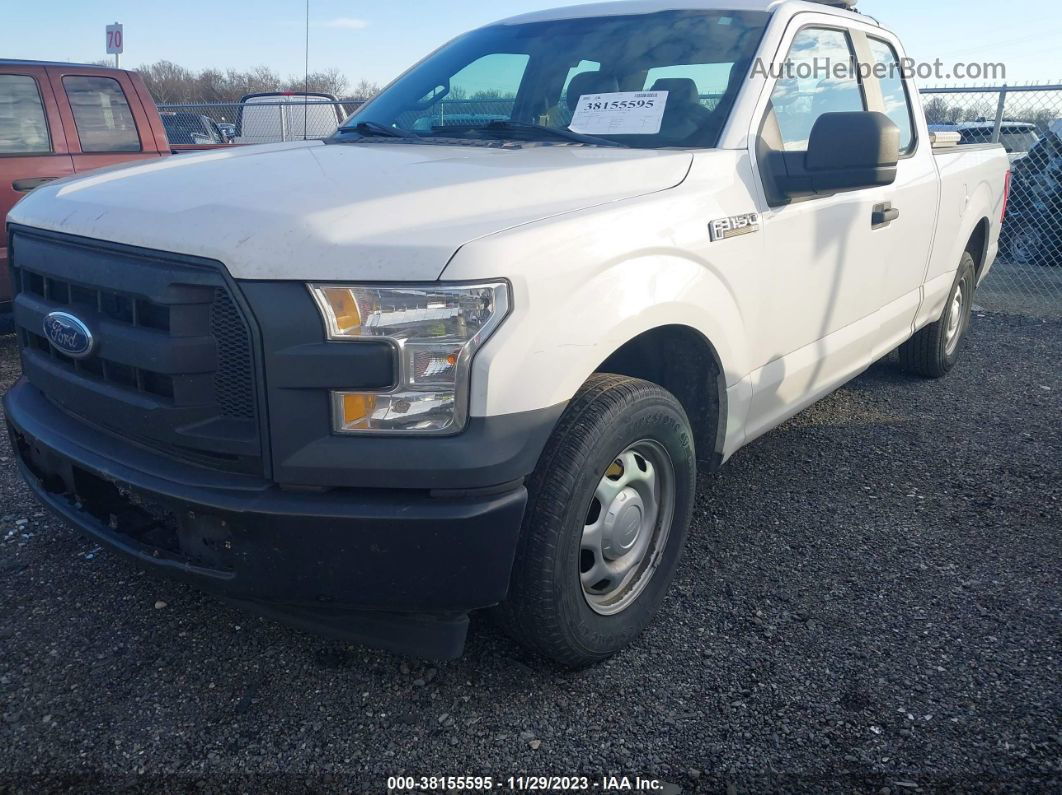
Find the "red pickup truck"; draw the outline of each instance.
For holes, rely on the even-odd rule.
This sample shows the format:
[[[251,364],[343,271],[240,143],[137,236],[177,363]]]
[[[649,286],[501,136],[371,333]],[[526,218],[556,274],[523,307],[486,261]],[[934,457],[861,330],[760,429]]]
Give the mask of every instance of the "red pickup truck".
[[[209,145],[172,146],[155,105],[142,79],[134,72],[110,68],[67,63],[0,59],[0,230],[9,210],[24,194],[46,181],[120,162],[165,156],[179,150],[213,148]],[[8,274],[7,237],[0,231],[0,329],[10,321],[11,287]]]

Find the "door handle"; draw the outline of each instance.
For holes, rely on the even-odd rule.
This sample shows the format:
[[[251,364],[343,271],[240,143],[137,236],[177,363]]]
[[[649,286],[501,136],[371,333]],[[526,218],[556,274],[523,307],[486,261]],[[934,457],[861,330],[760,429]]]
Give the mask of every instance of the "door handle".
[[[900,215],[899,209],[893,208],[890,202],[884,202],[874,206],[872,213],[872,229],[878,229],[889,225],[894,221],[898,219]]]
[[[28,192],[42,185],[60,178],[58,177],[40,177],[36,178],[17,179],[12,182],[13,189],[18,192]]]

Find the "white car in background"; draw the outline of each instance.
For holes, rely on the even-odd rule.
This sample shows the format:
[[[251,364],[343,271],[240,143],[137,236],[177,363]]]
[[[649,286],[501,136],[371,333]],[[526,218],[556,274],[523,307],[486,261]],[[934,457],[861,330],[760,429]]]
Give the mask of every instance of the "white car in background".
[[[1026,122],[1003,121],[1000,127],[998,142],[1004,147],[1012,163],[1026,157],[1039,141],[1040,137],[1037,125]],[[992,143],[996,124],[992,121],[976,121],[951,124],[938,124],[930,125],[930,132],[957,132],[961,136],[960,145],[983,144]]]
[[[289,92],[265,92],[246,95],[241,98],[235,121],[235,144],[260,144],[307,140],[324,138],[334,134],[344,115],[336,97],[321,93]]]

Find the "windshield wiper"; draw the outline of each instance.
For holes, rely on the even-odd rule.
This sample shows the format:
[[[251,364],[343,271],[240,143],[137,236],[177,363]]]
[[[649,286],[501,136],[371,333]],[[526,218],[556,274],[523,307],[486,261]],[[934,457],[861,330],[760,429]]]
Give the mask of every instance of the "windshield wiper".
[[[486,124],[450,125],[439,125],[433,126],[433,131],[451,131],[462,132],[469,131],[542,133],[561,139],[584,144],[600,146],[625,147],[622,143],[595,136],[577,133],[567,129],[550,127],[538,124],[511,120],[493,120]]]
[[[350,126],[340,127],[338,132],[356,132],[364,136],[378,136],[402,138],[410,138],[412,136],[390,127],[371,121],[362,121]]]

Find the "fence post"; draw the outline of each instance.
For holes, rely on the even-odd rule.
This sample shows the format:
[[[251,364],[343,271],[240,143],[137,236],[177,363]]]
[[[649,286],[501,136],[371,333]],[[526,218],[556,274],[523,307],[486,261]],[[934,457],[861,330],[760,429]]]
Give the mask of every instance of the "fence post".
[[[1001,127],[1004,115],[1007,92],[1007,83],[1000,88],[999,98],[995,120],[992,139],[992,143],[999,143],[1001,135]]]

